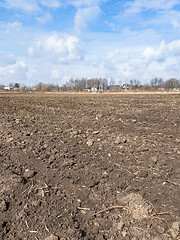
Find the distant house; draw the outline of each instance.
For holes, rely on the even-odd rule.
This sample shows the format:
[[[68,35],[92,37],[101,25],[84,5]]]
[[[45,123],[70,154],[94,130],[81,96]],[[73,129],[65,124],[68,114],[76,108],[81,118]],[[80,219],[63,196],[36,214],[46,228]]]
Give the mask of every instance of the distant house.
[[[100,85],[98,91],[103,91],[103,87],[104,86]]]
[[[10,88],[12,87],[6,86],[5,85],[4,90],[8,90],[8,91],[12,89]]]
[[[91,91],[96,92],[97,90],[97,88],[96,87],[92,87],[91,90]]]
[[[122,89],[124,91],[129,91],[130,89],[130,85],[128,84],[123,84]]]

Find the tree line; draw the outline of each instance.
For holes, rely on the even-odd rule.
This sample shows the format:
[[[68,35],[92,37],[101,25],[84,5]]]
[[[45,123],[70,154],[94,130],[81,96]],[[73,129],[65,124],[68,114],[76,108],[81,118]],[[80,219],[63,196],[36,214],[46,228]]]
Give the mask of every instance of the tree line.
[[[20,90],[25,92],[26,91],[48,91],[46,92],[53,91],[78,91],[76,92],[83,91],[121,91],[126,90],[124,91],[133,90],[150,90],[148,91],[157,90],[180,90],[180,80],[179,80],[175,78],[171,78],[167,80],[166,81],[161,78],[153,78],[149,83],[143,84],[138,80],[134,79],[130,80],[129,83],[120,84],[120,80],[118,85],[113,79],[109,80],[105,78],[95,78],[89,79],[83,78],[81,79],[71,79],[60,87],[58,84],[49,84],[41,83],[41,82],[36,85],[32,87],[28,87],[24,85],[20,86],[22,85],[18,83],[10,83],[8,87],[3,86],[5,85],[0,85],[0,90]]]

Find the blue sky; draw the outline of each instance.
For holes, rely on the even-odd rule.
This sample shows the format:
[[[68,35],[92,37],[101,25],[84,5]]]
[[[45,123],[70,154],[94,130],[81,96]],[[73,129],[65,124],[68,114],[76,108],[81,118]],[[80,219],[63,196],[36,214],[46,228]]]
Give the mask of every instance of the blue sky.
[[[155,77],[161,77],[165,79],[172,77],[180,78],[180,0],[110,0],[0,0],[0,84],[8,84],[12,82],[17,82],[28,85],[33,85],[39,82],[59,84],[60,85],[72,78],[80,78],[103,77],[112,78],[118,83],[122,83],[127,82],[132,79],[137,79],[144,83],[149,81]]]

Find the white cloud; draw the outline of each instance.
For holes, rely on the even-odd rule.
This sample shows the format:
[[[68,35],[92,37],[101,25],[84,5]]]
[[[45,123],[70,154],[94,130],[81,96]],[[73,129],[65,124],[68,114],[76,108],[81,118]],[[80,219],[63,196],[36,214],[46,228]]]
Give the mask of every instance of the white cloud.
[[[6,84],[13,82],[18,82],[25,83],[27,79],[28,68],[24,61],[17,61],[12,55],[8,55],[10,56],[1,57],[0,62],[0,82]],[[3,62],[2,60],[3,58]]]
[[[150,47],[146,47],[142,54],[142,56],[146,63],[149,63],[155,61],[165,61],[171,57],[173,57],[180,56],[180,39],[172,41],[171,42],[167,44],[163,41],[161,42],[160,46],[156,48]]]
[[[7,25],[8,28],[17,29],[19,29],[22,25],[22,23],[18,21],[13,21],[15,22],[8,22]]]
[[[35,49],[32,47],[28,47],[27,51],[29,56],[32,57],[35,55]]]
[[[101,12],[99,5],[101,2],[108,1],[106,0],[71,0],[67,1],[53,0],[5,0],[4,3],[0,4],[0,7],[3,7],[28,13],[32,14],[36,13],[37,15],[37,12],[40,16],[36,17],[37,21],[44,24],[52,20],[52,15],[48,12],[49,13],[44,13],[44,11],[43,7],[47,7],[50,9],[56,9],[61,7],[62,6],[66,5],[70,5],[76,8],[76,13],[74,19],[74,28],[76,32],[76,33],[80,33],[87,25],[87,23],[93,21]]]
[[[101,2],[103,1],[101,0],[70,0],[68,3],[78,8],[85,7],[96,6]]]
[[[46,13],[42,16],[41,17],[37,17],[37,21],[43,24],[44,24],[48,22],[52,21],[52,15],[48,12]]]
[[[27,12],[35,12],[41,9],[39,8],[37,0],[5,0],[4,7],[9,8],[16,9]]]
[[[169,43],[167,49],[169,53],[175,56],[180,56],[180,40],[175,40]]]
[[[177,33],[177,28],[179,28],[180,26],[180,16],[179,11],[173,9],[169,9],[167,10],[159,11],[156,16],[153,15],[150,20],[148,17],[147,21],[145,17],[143,22],[144,26],[151,26],[151,28],[157,28],[159,33],[161,33],[165,36],[162,37],[169,37],[173,38],[175,33]],[[163,31],[165,27],[167,29],[168,29],[169,34],[167,34],[165,35]],[[172,27],[173,25],[173,29]]]
[[[111,28],[113,32],[114,31],[117,29],[116,25],[112,22],[105,21],[105,24]]]
[[[65,1],[57,0],[4,0],[4,2],[0,3],[0,7],[2,7],[14,9],[27,12],[36,12],[40,10],[42,6],[54,9],[59,8],[63,5],[71,5],[77,8],[86,7],[91,7],[96,6],[101,2],[108,1],[106,0],[69,0]]]
[[[159,46],[144,47],[140,46],[118,47],[104,48],[103,53],[101,48],[96,46],[93,53],[87,46],[83,46],[86,48],[86,54],[83,61],[74,61],[74,57],[70,58],[68,56],[68,50],[75,44],[72,44],[74,38],[68,38],[71,36],[61,37],[53,34],[45,39],[44,40],[44,44],[40,41],[36,42],[37,48],[30,48],[29,51],[33,56],[38,52],[44,53],[38,58],[34,58],[34,68],[30,70],[31,77],[29,81],[43,81],[44,78],[48,82],[56,83],[61,85],[71,78],[81,78],[85,77],[89,78],[94,77],[112,77],[117,83],[121,80],[121,83],[130,81],[132,79],[136,79],[144,82],[155,77],[161,77],[165,79],[172,77],[180,77],[179,69],[180,67],[180,41],[173,41],[169,43],[161,42]],[[60,54],[64,59],[59,58]],[[37,65],[41,61],[41,66]],[[50,51],[53,55],[49,56]],[[179,56],[176,55],[179,50]],[[63,44],[67,47],[65,49]]]
[[[22,23],[18,21],[13,21],[15,22],[6,22],[8,23],[4,22],[0,22],[0,28],[7,30],[6,31],[6,33],[8,33],[13,30],[18,31],[21,29],[22,25]]]
[[[86,28],[87,23],[95,19],[101,12],[100,8],[98,7],[100,6],[89,6],[91,7],[80,8],[77,10],[74,21],[75,27],[74,27],[76,32],[79,33],[85,28]]]
[[[58,0],[40,0],[40,2],[43,6],[51,8],[59,8],[61,6],[61,2]]]
[[[158,47],[147,47],[143,50],[142,48],[136,49],[136,51],[134,47],[127,49],[121,49],[113,51],[111,54],[107,55],[104,61],[105,66],[106,70],[111,72],[115,72],[115,76],[121,78],[125,80],[129,80],[133,77],[142,81],[149,80],[154,77],[161,77],[167,79],[171,77],[175,77],[179,78],[180,76],[179,70],[180,66],[180,40],[176,40],[166,44],[163,40]]]
[[[108,0],[70,0],[66,3],[73,6],[77,9],[77,11],[74,18],[74,28],[76,33],[80,33],[86,28],[87,24],[88,23],[96,19],[100,14],[102,12],[100,7],[99,5]]]
[[[179,0],[150,0],[152,1],[146,0],[136,0],[132,1],[127,1],[125,5],[126,5],[126,13],[131,13],[135,14],[141,12],[141,11],[152,10],[158,11],[159,10],[167,10],[171,9],[176,5],[180,4]]]
[[[8,65],[12,65],[16,64],[16,60],[14,56],[11,54],[9,55],[4,55],[2,56],[1,54],[0,59],[0,67],[4,67]]]
[[[45,35],[41,37],[36,41],[34,45],[28,48],[28,52],[30,56],[40,57],[46,59],[46,61],[50,61],[52,64],[61,63],[67,63],[75,61],[79,61],[83,58],[83,54],[82,50],[80,46],[80,42],[78,38],[74,36],[68,35],[61,36],[61,35],[57,33],[53,33],[52,35]]]
[[[174,29],[180,29],[180,23],[175,19],[171,21],[171,23]]]
[[[162,41],[159,47],[155,49],[155,48],[150,47],[146,47],[142,55],[144,58],[145,62],[158,61],[163,60],[165,56],[166,50],[165,43],[166,42]]]
[[[58,0],[6,0],[2,3],[0,3],[0,7],[3,7],[15,10],[24,11],[22,12],[32,13],[37,12],[41,10],[41,6],[47,7],[49,8],[53,8],[55,9],[60,7],[61,6],[61,2]]]

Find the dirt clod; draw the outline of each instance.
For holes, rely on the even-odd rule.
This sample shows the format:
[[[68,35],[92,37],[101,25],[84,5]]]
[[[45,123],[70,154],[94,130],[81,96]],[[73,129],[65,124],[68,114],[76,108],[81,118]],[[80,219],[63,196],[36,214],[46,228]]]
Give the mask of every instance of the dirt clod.
[[[51,235],[45,238],[45,240],[57,240],[60,239],[56,236],[52,234]]]
[[[34,177],[35,173],[35,171],[27,169],[26,169],[23,175],[25,179],[26,178],[30,178]]]
[[[7,201],[2,200],[1,202],[0,200],[0,211],[3,212],[7,210],[8,208],[7,204],[8,205],[6,202]]]
[[[92,146],[94,143],[95,142],[91,139],[90,138],[87,142],[88,147],[89,146]]]

